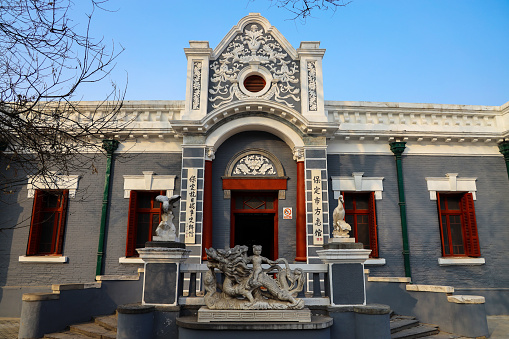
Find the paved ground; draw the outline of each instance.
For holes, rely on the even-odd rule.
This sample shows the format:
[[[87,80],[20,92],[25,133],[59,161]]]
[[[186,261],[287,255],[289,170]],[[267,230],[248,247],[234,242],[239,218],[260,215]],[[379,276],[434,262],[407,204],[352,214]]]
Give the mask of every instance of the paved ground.
[[[19,318],[0,318],[0,339],[13,339],[18,338],[19,324]]]
[[[509,339],[509,316],[488,316],[488,325],[490,334],[492,339]]]
[[[509,316],[488,316],[488,324],[490,335],[490,339],[509,339]],[[19,326],[19,318],[0,318],[0,339],[16,339],[18,334]],[[462,337],[451,336],[454,338],[461,339]]]

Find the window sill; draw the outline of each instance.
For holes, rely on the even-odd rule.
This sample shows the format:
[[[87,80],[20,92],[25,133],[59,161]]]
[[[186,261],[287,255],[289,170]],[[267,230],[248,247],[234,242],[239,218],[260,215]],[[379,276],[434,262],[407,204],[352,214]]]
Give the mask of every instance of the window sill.
[[[463,266],[471,266],[484,265],[485,263],[485,259],[483,258],[461,257],[455,257],[447,258],[441,257],[443,258],[438,258],[438,262],[439,266],[450,266],[454,265]]]
[[[30,263],[67,263],[68,261],[68,257],[66,256],[19,256],[19,262]]]
[[[119,263],[122,264],[144,264],[144,262],[141,258],[137,257],[123,257],[119,258]]]
[[[386,260],[383,258],[368,258],[364,263],[365,265],[369,265],[378,266],[384,265],[386,264]]]

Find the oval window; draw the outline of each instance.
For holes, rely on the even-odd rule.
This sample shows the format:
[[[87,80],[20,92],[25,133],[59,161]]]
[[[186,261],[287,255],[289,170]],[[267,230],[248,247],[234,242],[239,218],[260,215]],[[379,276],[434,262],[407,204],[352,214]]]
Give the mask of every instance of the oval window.
[[[244,82],[243,83],[244,87],[250,92],[251,92],[255,93],[260,91],[265,88],[266,83],[265,79],[262,76],[254,74],[245,78]]]

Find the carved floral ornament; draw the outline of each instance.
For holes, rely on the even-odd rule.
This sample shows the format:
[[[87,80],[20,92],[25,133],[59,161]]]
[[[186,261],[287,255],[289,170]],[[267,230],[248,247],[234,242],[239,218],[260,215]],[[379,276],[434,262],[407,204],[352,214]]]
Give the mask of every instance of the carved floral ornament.
[[[256,154],[252,154],[244,157],[239,160],[236,164],[233,170],[232,175],[276,175],[274,167],[270,160],[262,155]]]
[[[265,33],[263,28],[257,24],[246,25],[242,34],[237,35],[229,44],[219,58],[211,63],[211,84],[209,100],[213,108],[232,102],[235,96],[238,100],[246,100],[254,97],[268,100],[272,99],[293,108],[296,102],[300,101],[299,68],[297,64],[274,38],[271,34]],[[250,75],[257,75],[263,77],[267,84],[261,91],[254,93],[246,89],[242,84],[243,80]]]
[[[251,149],[249,150],[243,151],[234,156],[228,165],[225,173],[227,177],[232,176],[265,176],[280,177],[284,176],[284,173],[282,165],[276,157],[267,151],[259,149]]]

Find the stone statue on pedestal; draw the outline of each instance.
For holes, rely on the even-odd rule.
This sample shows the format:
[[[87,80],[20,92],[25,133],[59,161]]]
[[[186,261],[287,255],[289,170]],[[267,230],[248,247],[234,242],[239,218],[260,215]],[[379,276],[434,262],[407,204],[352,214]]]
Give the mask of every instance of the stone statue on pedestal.
[[[209,309],[252,310],[263,309],[303,309],[304,301],[296,297],[303,288],[305,281],[305,275],[301,269],[291,270],[286,259],[282,258],[273,261],[261,256],[261,246],[257,245],[253,246],[253,256],[247,257],[248,246],[238,245],[233,248],[225,250],[210,248],[206,250],[208,261],[207,265],[209,270],[204,277],[204,285],[206,290],[205,303]],[[216,281],[215,268],[224,273],[224,282],[220,285]],[[271,265],[268,269],[262,269],[262,262]],[[276,273],[276,278],[271,277],[272,273]],[[278,263],[284,264],[284,268],[280,267]],[[252,268],[247,265],[252,263]]]
[[[161,215],[161,221],[158,226],[156,230],[157,236],[153,236],[153,241],[175,241],[176,237],[176,229],[173,220],[174,216],[172,211],[174,203],[179,201],[181,197],[180,195],[174,195],[169,198],[164,195],[158,195],[154,200],[161,202],[162,206],[163,213]]]
[[[351,226],[344,220],[345,216],[345,211],[343,205],[344,201],[342,195],[340,195],[338,201],[338,206],[334,209],[333,214],[333,225],[334,229],[332,234],[334,238],[350,238],[349,231],[351,230]]]

